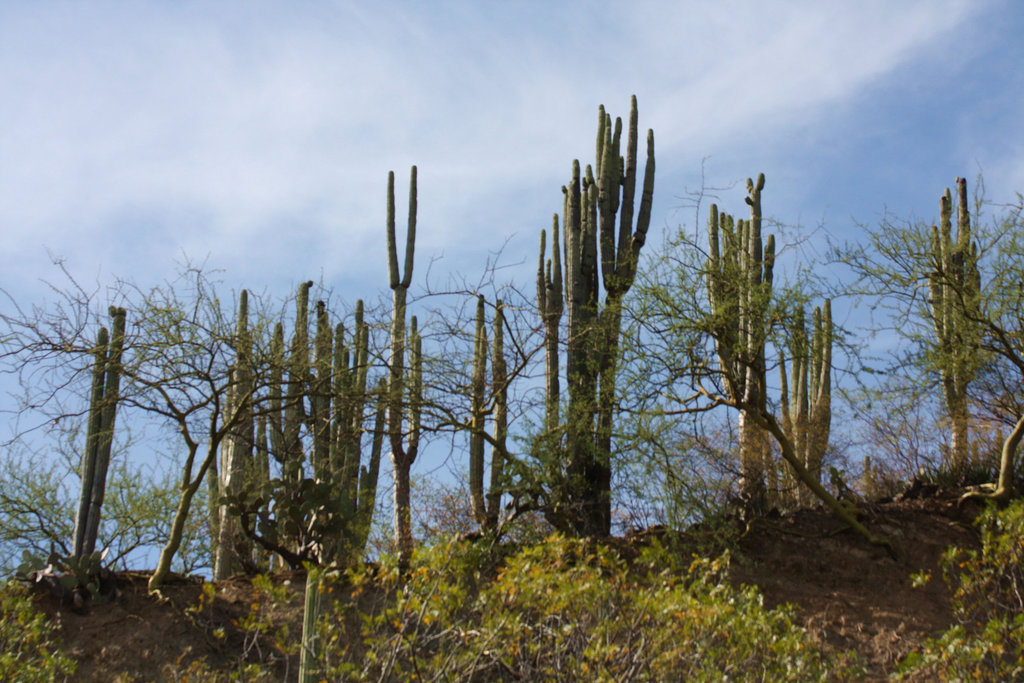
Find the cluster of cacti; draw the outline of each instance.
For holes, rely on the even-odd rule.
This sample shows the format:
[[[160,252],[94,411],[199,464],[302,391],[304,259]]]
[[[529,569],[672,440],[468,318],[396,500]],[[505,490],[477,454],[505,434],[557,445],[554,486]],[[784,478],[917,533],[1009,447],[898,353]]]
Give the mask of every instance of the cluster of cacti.
[[[254,367],[252,339],[247,320],[247,293],[242,293],[234,345],[237,360],[232,368],[223,420],[231,426],[222,443],[220,472],[214,483],[212,501],[218,506],[214,576],[219,579],[266,554],[267,549],[283,555],[291,565],[303,560],[324,563],[350,559],[363,551],[375,502],[383,436],[383,394],[367,391],[369,330],[362,301],[357,302],[352,344],[347,346],[342,323],[332,330],[325,304],[317,301],[310,363],[309,296],[311,281],[300,285],[291,353],[285,358],[283,324],[275,324],[269,354],[259,368]],[[376,401],[378,414],[367,463],[361,467],[364,416]],[[281,478],[270,480],[270,457],[279,463]],[[251,539],[258,539],[265,551],[254,552]],[[244,510],[258,521],[245,525]],[[274,499],[273,520],[268,504]]]
[[[969,413],[967,390],[979,367],[978,327],[976,314],[980,287],[980,278],[977,266],[978,251],[976,243],[972,242],[965,178],[956,178],[958,205],[956,234],[952,235],[952,197],[948,187],[940,201],[940,225],[932,227],[930,248],[933,270],[928,274],[930,315],[936,338],[936,358],[939,368],[946,406],[951,421],[950,466],[961,469],[967,462]]]
[[[823,459],[828,446],[831,422],[831,363],[833,332],[830,300],[826,299],[823,306],[814,308],[811,337],[809,341],[802,308],[797,310],[793,319],[791,333],[792,377],[791,385],[787,378],[785,360],[780,360],[782,426],[794,445],[794,450],[814,479],[821,482]],[[791,492],[784,503],[807,504],[811,502],[810,492],[789,475],[785,489]],[[769,486],[773,493],[778,490],[770,481]]]
[[[740,496],[751,507],[762,507],[766,502],[766,473],[772,461],[767,435],[752,417],[752,413],[766,411],[766,383],[765,345],[769,329],[768,309],[771,298],[774,258],[774,235],[762,240],[761,192],[764,186],[764,175],[760,174],[755,182],[748,178],[746,203],[750,206],[750,220],[735,220],[728,214],[720,214],[716,205],[711,205],[708,231],[710,252],[707,264],[707,288],[714,336],[727,397],[739,408],[738,429],[741,472]]]
[[[469,455],[470,459],[469,482],[471,505],[474,518],[482,528],[493,528],[498,519],[502,488],[502,482],[507,430],[507,372],[503,346],[504,311],[501,300],[497,300],[493,325],[494,338],[491,379],[493,388],[492,402],[489,410],[487,398],[487,361],[489,349],[485,320],[485,298],[480,294],[477,303],[474,342],[474,355],[471,385],[471,413]],[[486,436],[486,419],[489,412],[493,412],[493,425],[491,465],[488,493],[484,495],[484,456]]]
[[[653,130],[647,133],[647,156],[640,203],[634,223],[637,159],[637,105],[632,97],[625,158],[620,156],[622,121],[617,118],[613,129],[611,119],[600,106],[596,151],[596,169],[589,166],[581,177],[579,161],[574,161],[571,183],[563,189],[564,275],[558,253],[558,216],[554,222],[552,259],[545,264],[545,236],[542,231],[538,286],[539,315],[544,323],[547,380],[545,431],[539,441],[542,457],[547,460],[551,477],[562,482],[552,494],[550,518],[556,526],[586,535],[608,535],[610,527],[611,438],[623,298],[635,279],[637,262],[649,224],[655,170]],[[563,300],[568,319],[566,343],[566,374],[570,402],[563,423],[558,414],[558,339]],[[599,305],[600,285],[605,289],[605,305]]]
[[[399,271],[395,223],[394,172],[389,173],[387,195],[387,236],[389,285],[393,292],[388,379],[380,387],[370,468],[363,468],[357,488],[355,471],[358,466],[358,436],[346,426],[361,424],[361,398],[365,401],[368,328],[362,320],[362,302],[357,309],[357,345],[352,368],[348,367],[348,353],[341,345],[341,328],[336,331],[334,388],[338,396],[347,394],[357,399],[346,403],[335,403],[333,427],[330,423],[332,411],[325,397],[330,386],[321,381],[310,411],[314,419],[314,468],[319,478],[339,474],[343,489],[348,491],[341,500],[342,511],[356,520],[363,549],[373,506],[376,483],[385,416],[394,480],[394,532],[400,567],[407,567],[413,550],[410,495],[410,469],[418,453],[422,394],[422,348],[415,315],[410,320],[408,337],[406,333],[406,301],[413,270],[416,218],[416,166],[411,171],[408,230],[403,272]],[[317,625],[321,610],[319,570],[311,569],[307,576],[299,680],[317,681],[315,668],[320,657]],[[327,377],[330,344],[326,316],[321,305],[318,309],[317,354],[317,376]],[[406,346],[409,350],[409,366],[405,365]]]
[[[126,312],[124,308],[110,307],[109,312],[112,319],[113,336],[104,326],[99,330],[95,348],[85,450],[82,461],[81,490],[75,527],[73,553],[75,559],[92,555],[95,551],[111,453],[117,404],[119,399],[119,388],[126,319]]]
[[[393,293],[392,318],[390,333],[390,350],[387,395],[387,429],[394,480],[394,526],[395,542],[400,566],[407,567],[413,548],[410,494],[410,470],[418,454],[422,400],[422,345],[417,326],[417,318],[413,315],[406,334],[406,302],[413,271],[417,204],[416,166],[412,166],[410,177],[409,206],[404,268],[399,270],[395,217],[394,173],[389,171],[387,194],[387,236],[389,285]],[[405,355],[408,346],[410,360],[406,366]]]

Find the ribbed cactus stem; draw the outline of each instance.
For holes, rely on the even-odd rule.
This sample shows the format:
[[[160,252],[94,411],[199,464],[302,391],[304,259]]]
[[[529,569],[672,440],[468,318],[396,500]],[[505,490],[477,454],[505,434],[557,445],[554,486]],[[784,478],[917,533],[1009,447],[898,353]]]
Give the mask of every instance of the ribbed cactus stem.
[[[223,409],[223,420],[230,426],[221,444],[220,483],[218,489],[219,496],[239,496],[252,469],[255,425],[253,414],[252,397],[253,388],[252,341],[248,323],[248,294],[245,289],[240,292],[234,341],[235,359],[229,378],[227,395]],[[226,578],[239,568],[240,555],[252,556],[250,545],[242,535],[237,520],[229,513],[228,504],[220,504],[213,576],[219,580]]]
[[[487,522],[487,514],[483,488],[484,472],[485,419],[486,415],[485,399],[488,346],[485,323],[485,298],[480,294],[477,298],[474,339],[474,351],[471,382],[471,407],[469,447],[469,484],[472,513],[478,524],[485,526]]]
[[[810,339],[807,332],[803,310],[799,308],[794,316],[791,328],[790,353],[792,357],[792,394],[790,394],[784,358],[780,360],[782,427],[792,442],[794,451],[815,481],[821,482],[823,459],[828,446],[831,420],[831,362],[833,331],[830,300],[826,299],[822,307],[816,307],[813,313]],[[802,487],[790,499],[792,503],[807,504],[813,500],[810,490]],[[790,478],[791,483],[800,486],[794,476]]]
[[[551,258],[546,260],[546,232],[541,230],[537,283],[538,309],[544,328],[545,374],[545,415],[544,428],[546,441],[553,441],[559,422],[560,381],[559,376],[559,327],[563,313],[562,268],[559,240],[559,219],[556,213],[553,218]]]
[[[952,196],[948,188],[940,200],[940,225],[932,227],[931,242],[932,270],[929,274],[930,314],[935,334],[937,356],[946,407],[951,420],[950,465],[961,469],[967,462],[970,417],[967,391],[978,370],[978,336],[976,320],[980,285],[980,278],[977,266],[977,245],[972,242],[966,182],[963,178],[957,178],[957,223],[955,236],[952,227]]]
[[[751,414],[766,409],[765,344],[768,329],[767,308],[770,299],[774,261],[774,237],[763,240],[761,196],[765,181],[763,173],[756,180],[748,179],[746,202],[750,208],[750,219],[735,221],[712,204],[709,220],[709,257],[707,263],[707,288],[718,355],[727,395],[739,408],[738,429],[741,466],[741,496],[752,508],[762,507],[767,503],[766,470],[771,464],[767,435]]]
[[[82,483],[75,528],[74,555],[79,558],[86,554],[85,547],[85,540],[91,506],[91,500],[96,471],[96,463],[102,425],[102,406],[107,352],[109,341],[109,333],[106,327],[101,327],[97,334],[96,347],[92,350],[94,356],[86,441],[81,474]]]
[[[610,530],[611,439],[623,297],[633,284],[638,259],[649,226],[655,169],[653,131],[647,131],[647,154],[639,210],[635,210],[637,179],[638,116],[635,96],[632,100],[624,159],[620,154],[623,126],[620,118],[613,123],[603,106],[599,108],[595,163],[581,171],[579,160],[573,161],[571,181],[563,190],[564,263],[558,264],[557,216],[553,228],[553,260],[546,265],[543,232],[538,277],[538,308],[545,327],[546,387],[545,429],[540,443],[552,480],[566,482],[554,491],[551,521],[566,530],[589,535],[606,535]],[[564,299],[567,314],[566,365],[569,405],[563,421],[558,414],[558,327]],[[559,428],[565,429],[564,456],[561,463],[554,462]],[[603,308],[600,303],[600,287],[606,294]]]
[[[254,484],[257,488],[267,485],[270,480],[270,449],[268,435],[268,426],[269,422],[267,414],[261,412],[256,420],[256,438],[254,446],[254,461],[253,472]],[[269,552],[254,548],[254,558],[256,565],[262,572],[270,569],[271,556]],[[263,516],[267,516],[270,512],[270,500],[265,500],[260,507],[259,513]]]
[[[367,465],[360,468],[358,484],[359,490],[354,539],[353,544],[360,554],[366,545],[376,501],[380,464],[386,428],[387,389],[386,380],[382,378],[375,392],[377,398],[376,409],[374,417],[370,457]]]
[[[389,284],[393,294],[388,390],[387,424],[390,452],[394,473],[394,528],[400,566],[407,567],[413,548],[410,505],[410,470],[418,452],[422,387],[422,350],[415,317],[411,318],[408,338],[406,334],[406,302],[413,271],[417,204],[416,166],[412,166],[410,177],[409,214],[406,240],[404,269],[399,271],[395,218],[394,173],[390,172],[388,177],[386,230],[387,234]],[[410,352],[410,365],[406,367],[405,356],[407,345]],[[408,437],[402,428],[408,424]]]
[[[309,295],[313,282],[308,280],[300,285],[296,303],[295,328],[291,344],[287,393],[284,399],[284,474],[287,479],[297,481],[302,476],[302,462],[303,452],[300,437],[301,425],[307,421],[307,417],[304,399],[310,373],[309,327]]]
[[[110,306],[109,313],[112,319],[112,332],[104,364],[103,391],[100,407],[100,422],[97,434],[95,468],[89,501],[89,508],[82,550],[83,556],[95,552],[98,535],[107,477],[112,451],[113,436],[119,393],[121,366],[126,324],[126,309]]]
[[[333,357],[333,337],[325,302],[319,300],[316,305],[316,331],[314,341],[314,361],[315,375],[311,381],[310,409],[312,424],[313,448],[313,477],[319,481],[329,481],[332,475],[330,458],[331,442],[331,424]]]
[[[284,331],[282,323],[277,322],[274,327],[270,348],[271,364],[269,374],[268,401],[268,427],[270,452],[279,463],[284,463],[286,454],[285,435],[284,371],[285,357]]]
[[[504,477],[504,465],[507,434],[507,408],[508,380],[507,365],[504,354],[504,304],[499,298],[496,303],[495,317],[493,324],[493,340],[492,381],[495,393],[494,404],[494,428],[489,488],[486,503],[486,525],[492,527],[496,524],[499,516]]]
[[[321,583],[322,579],[321,570],[313,566],[308,566],[304,599],[304,608],[301,652],[300,656],[299,679],[300,683],[315,683],[324,679],[318,674],[322,667],[320,662],[321,654],[319,631],[319,621],[322,609]]]

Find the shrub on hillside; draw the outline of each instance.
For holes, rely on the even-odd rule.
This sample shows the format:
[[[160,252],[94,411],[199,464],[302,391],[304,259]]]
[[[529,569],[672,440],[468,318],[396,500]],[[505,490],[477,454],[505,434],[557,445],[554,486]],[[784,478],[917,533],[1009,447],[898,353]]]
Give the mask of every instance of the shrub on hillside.
[[[33,682],[59,680],[74,673],[75,667],[73,662],[60,654],[56,639],[56,626],[37,610],[31,599],[25,586],[12,580],[0,586],[0,680]]]
[[[416,554],[410,574],[403,580],[394,571],[384,580],[393,593],[374,614],[364,617],[361,645],[346,644],[337,613],[324,621],[326,648],[322,674],[330,679],[347,677],[386,680],[722,680],[810,680],[857,677],[859,670],[849,657],[829,658],[822,653],[817,641],[794,623],[792,610],[767,610],[755,588],[732,589],[724,578],[728,558],[683,563],[659,546],[650,547],[630,564],[608,547],[555,535],[545,542],[522,549],[495,566],[478,545],[455,543],[435,547]],[[352,576],[356,588],[370,581],[364,574]]]
[[[1001,511],[992,506],[979,517],[982,545],[980,550],[949,549],[944,559],[944,575],[953,590],[952,604],[958,624],[936,639],[928,641],[922,651],[910,654],[899,667],[903,679],[930,679],[935,676],[960,680],[1024,680],[1024,501],[1016,501]]]

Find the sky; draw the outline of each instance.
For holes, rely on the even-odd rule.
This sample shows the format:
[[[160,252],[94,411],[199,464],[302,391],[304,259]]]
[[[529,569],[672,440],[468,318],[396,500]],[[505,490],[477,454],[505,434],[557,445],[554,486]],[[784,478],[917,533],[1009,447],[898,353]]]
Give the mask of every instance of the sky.
[[[145,286],[170,278],[185,259],[218,271],[227,285],[287,295],[303,279],[321,280],[345,298],[372,297],[386,288],[384,228],[386,173],[396,171],[401,216],[411,164],[419,168],[418,275],[433,258],[432,273],[478,274],[488,256],[501,248],[504,263],[522,263],[523,288],[531,287],[539,230],[550,225],[574,158],[592,161],[598,104],[627,118],[630,94],[638,96],[641,129],[655,129],[657,172],[652,232],[694,224],[691,193],[703,187],[732,188],[719,194],[724,209],[742,212],[744,178],[765,172],[764,212],[779,220],[855,241],[860,225],[876,223],[884,212],[933,220],[941,192],[957,176],[984,172],[990,197],[1007,199],[1024,186],[1024,44],[1024,12],[1012,2],[939,0],[896,2],[376,2],[0,2],[0,286],[26,304],[46,293],[40,279],[56,279],[53,256],[87,284],[127,277]]]
[[[692,198],[702,189],[728,212],[743,214],[744,179],[765,172],[764,211],[771,218],[815,236],[801,255],[827,272],[824,241],[856,242],[885,215],[934,222],[940,195],[957,177],[983,174],[989,199],[1010,202],[1024,186],[1024,13],[1014,0],[700,1],[465,1],[289,2],[0,0],[0,291],[0,307],[37,305],[48,297],[46,281],[62,283],[55,258],[88,290],[128,278],[144,289],[172,279],[185,261],[201,264],[232,292],[243,287],[285,298],[304,280],[318,280],[345,303],[386,293],[385,205],[387,173],[396,171],[399,216],[405,212],[409,166],[419,166],[416,293],[427,276],[477,278],[499,250],[503,273],[527,293],[532,292],[539,235],[561,206],[573,159],[592,162],[598,105],[627,118],[631,94],[638,97],[641,130],[654,129],[657,165],[650,246],[662,233],[703,223]],[[454,471],[463,462],[439,451],[436,459],[420,457],[419,472]],[[841,325],[859,319],[854,301],[833,305]]]
[[[400,216],[404,213],[410,165],[419,169],[416,289],[426,275],[477,277],[498,251],[522,290],[532,291],[539,234],[559,209],[573,159],[592,162],[598,105],[627,118],[631,94],[638,97],[641,128],[655,131],[657,171],[651,233],[695,225],[693,193],[707,187],[726,211],[743,214],[744,178],[765,172],[764,211],[775,220],[852,243],[885,214],[934,222],[940,195],[958,177],[984,175],[989,198],[1009,202],[1024,184],[1024,9],[1010,0],[717,1],[291,2],[248,1],[0,2],[0,288],[25,307],[46,297],[45,280],[60,282],[55,257],[86,287],[126,278],[145,288],[172,278],[186,260],[216,271],[228,289],[248,288],[285,297],[306,279],[321,281],[347,302],[386,291],[385,206],[387,173],[396,171]]]

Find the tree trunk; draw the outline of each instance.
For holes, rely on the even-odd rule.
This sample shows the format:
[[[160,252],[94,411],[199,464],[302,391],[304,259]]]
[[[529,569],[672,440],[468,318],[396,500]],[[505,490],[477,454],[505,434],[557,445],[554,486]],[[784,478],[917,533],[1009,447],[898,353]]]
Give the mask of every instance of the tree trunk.
[[[185,525],[190,511],[192,499],[203,482],[207,471],[217,454],[218,445],[214,443],[209,445],[207,454],[196,477],[187,484],[182,485],[178,504],[168,540],[160,554],[156,568],[148,583],[148,589],[151,593],[157,591],[170,572],[171,564],[183,540]],[[196,451],[196,446],[192,446],[186,464],[184,481],[189,481],[189,475]]]

